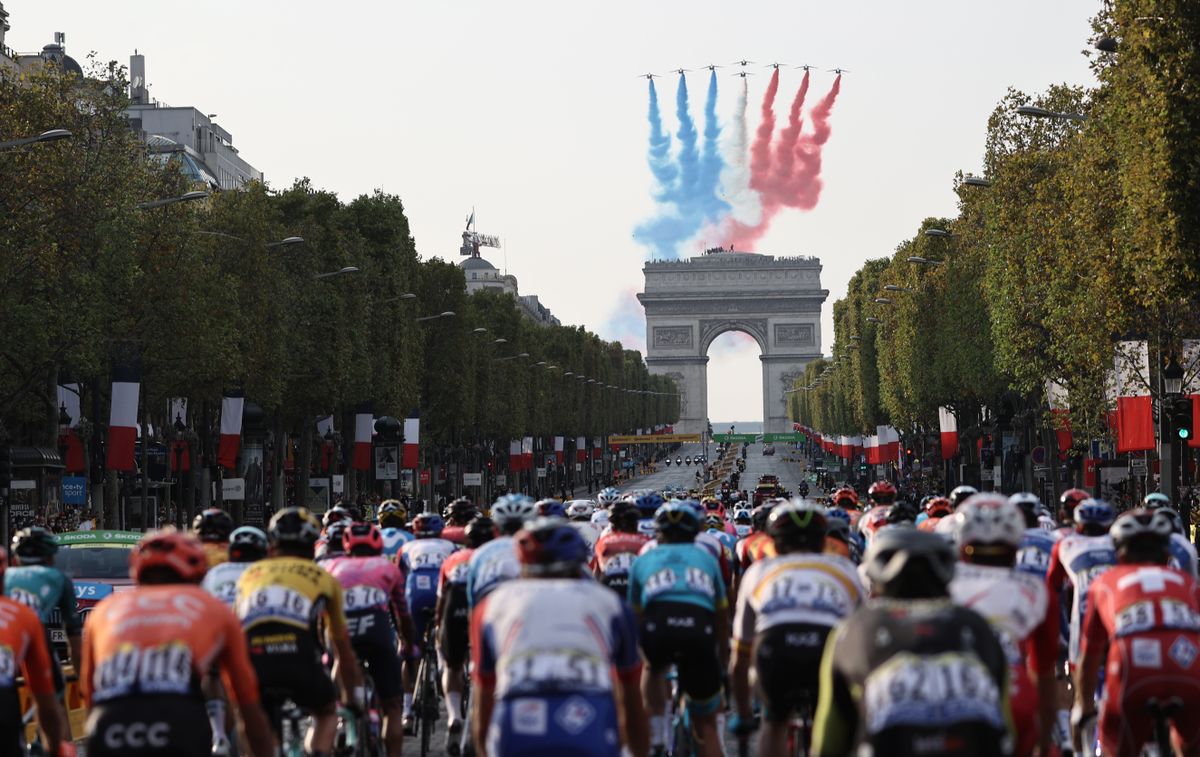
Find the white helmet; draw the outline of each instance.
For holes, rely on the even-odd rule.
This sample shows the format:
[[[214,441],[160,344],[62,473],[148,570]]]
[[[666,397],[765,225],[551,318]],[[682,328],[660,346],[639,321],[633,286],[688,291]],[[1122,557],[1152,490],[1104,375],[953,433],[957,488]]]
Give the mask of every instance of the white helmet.
[[[567,503],[566,510],[566,515],[569,520],[576,521],[586,521],[590,519],[596,509],[594,503],[589,500],[574,500]]]
[[[609,526],[609,511],[602,509],[597,509],[591,516],[591,523],[599,528],[603,530]]]
[[[537,506],[533,499],[524,495],[507,495],[499,499],[491,510],[491,518],[503,532],[507,524],[518,522],[522,524],[537,517]]]
[[[1003,544],[1015,548],[1020,545],[1025,531],[1024,517],[1017,505],[999,494],[989,493],[980,493],[969,496],[959,507],[957,512],[961,517],[961,522],[958,532],[958,543],[962,546],[977,544]]]
[[[606,487],[599,492],[597,496],[597,501],[602,508],[608,508],[620,500],[622,495],[619,490],[614,487]]]

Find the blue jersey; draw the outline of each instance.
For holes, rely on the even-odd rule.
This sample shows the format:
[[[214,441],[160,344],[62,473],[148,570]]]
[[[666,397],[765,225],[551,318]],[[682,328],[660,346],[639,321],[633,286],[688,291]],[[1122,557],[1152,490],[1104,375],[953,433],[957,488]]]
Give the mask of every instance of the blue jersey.
[[[660,544],[636,558],[630,569],[628,595],[629,603],[640,612],[653,602],[676,602],[690,604],[712,611],[723,610],[727,605],[726,588],[718,561],[710,552],[692,543]]]
[[[1192,544],[1184,535],[1177,533],[1172,533],[1169,545],[1170,565],[1196,578],[1197,574],[1197,553],[1195,548]]]
[[[472,608],[497,587],[504,582],[520,576],[520,564],[517,557],[515,543],[512,537],[505,536],[493,539],[475,550],[469,562],[467,576],[467,591],[468,605]]]
[[[458,548],[450,541],[438,538],[415,539],[404,545],[399,553],[398,564],[405,576],[407,596],[415,603],[421,598],[436,599],[437,586],[442,562]]]
[[[50,622],[55,611],[59,611],[63,629],[69,636],[81,633],[82,621],[77,613],[75,592],[71,580],[55,567],[31,565],[10,567],[3,574],[4,595],[34,610],[44,628]]]
[[[383,555],[391,557],[397,554],[404,544],[414,540],[414,535],[408,531],[400,528],[390,527],[381,529],[381,533],[383,541]]]
[[[1045,530],[1039,527],[1026,529],[1018,548],[1015,567],[1018,571],[1034,575],[1044,579],[1049,569],[1051,556],[1054,545],[1060,538],[1056,532]]]

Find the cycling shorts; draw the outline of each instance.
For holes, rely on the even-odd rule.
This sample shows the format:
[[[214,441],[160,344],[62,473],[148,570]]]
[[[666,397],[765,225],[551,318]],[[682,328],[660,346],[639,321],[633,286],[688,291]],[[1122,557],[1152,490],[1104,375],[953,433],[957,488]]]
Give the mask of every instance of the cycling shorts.
[[[621,753],[615,704],[611,695],[558,694],[537,696],[517,696],[497,702],[488,731],[488,754],[568,755],[584,757],[618,757]]]
[[[688,710],[697,717],[715,713],[721,703],[722,674],[716,643],[714,613],[697,605],[675,602],[651,602],[645,609],[642,616],[640,641],[644,657],[653,671],[659,674],[672,665],[676,666],[679,683],[688,698]]]
[[[86,726],[86,754],[90,757],[209,757],[212,749],[212,736],[204,703],[199,697],[157,696],[129,698],[105,702],[91,709]]]
[[[321,661],[321,651],[311,633],[288,625],[272,623],[264,623],[247,630],[250,658],[257,675],[264,708],[269,714],[289,699],[302,709],[311,712],[327,712],[335,704],[336,694],[332,682]]]
[[[815,709],[819,682],[819,670],[827,636],[833,629],[824,625],[795,623],[771,627],[757,635],[755,643],[755,668],[764,703],[763,718],[769,722],[779,724],[788,722],[792,714],[807,711],[811,715]]]
[[[20,726],[22,715],[18,691],[15,686],[7,689],[0,689],[0,754],[24,754],[21,747],[24,743],[24,729]]]
[[[431,624],[437,601],[436,591],[417,591],[409,594],[408,598],[410,613],[413,619],[418,643],[424,643],[426,627]]]
[[[628,589],[629,577],[627,573],[612,575],[603,575],[601,581],[604,585],[616,592],[624,599],[628,594]]]
[[[1106,688],[1098,725],[1098,733],[1104,754],[1121,755],[1138,755],[1141,744],[1153,739],[1154,718],[1147,712],[1146,703],[1152,697],[1164,703],[1175,696],[1183,702],[1181,714],[1173,721],[1173,730],[1184,746],[1184,754],[1193,754],[1200,746],[1200,689],[1195,663],[1200,655],[1200,641],[1195,633],[1160,631],[1121,638],[1111,643],[1120,649],[1109,648]]]
[[[402,678],[400,657],[395,638],[390,627],[385,625],[382,632],[374,632],[360,635],[352,638],[352,645],[356,655],[369,673],[373,682],[377,696],[381,701],[395,698],[402,693]]]
[[[466,588],[465,584],[447,584],[444,588],[446,595],[441,625],[439,629],[438,644],[442,657],[450,667],[461,668],[465,663],[468,651],[470,611],[467,598]]]

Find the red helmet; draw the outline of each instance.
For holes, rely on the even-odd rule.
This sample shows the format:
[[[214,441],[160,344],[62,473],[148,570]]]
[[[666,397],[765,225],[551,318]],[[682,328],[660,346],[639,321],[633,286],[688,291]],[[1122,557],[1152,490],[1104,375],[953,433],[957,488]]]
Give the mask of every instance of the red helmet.
[[[130,575],[137,583],[141,583],[144,570],[156,567],[165,567],[178,575],[181,583],[199,583],[207,571],[207,557],[199,540],[193,536],[179,532],[171,527],[162,530],[151,532],[142,538],[130,553]]]
[[[932,518],[937,517],[944,517],[949,515],[953,512],[953,508],[949,499],[939,496],[930,499],[925,505],[925,511],[928,516]]]
[[[895,487],[891,482],[884,480],[879,480],[870,486],[868,493],[869,498],[877,504],[891,504],[895,502],[897,495],[897,491]]]
[[[1060,497],[1060,503],[1066,510],[1068,516],[1072,515],[1076,507],[1085,500],[1092,497],[1086,490],[1078,488],[1073,488],[1064,491]]]
[[[857,493],[853,488],[847,487],[842,487],[834,492],[831,497],[831,501],[834,506],[844,507],[848,505],[852,507],[857,508],[859,504],[859,499]]]
[[[354,523],[344,528],[342,535],[342,543],[344,551],[347,555],[355,556],[355,548],[360,547],[359,553],[368,553],[372,555],[378,555],[382,553],[383,547],[383,541],[380,529],[374,523]]]

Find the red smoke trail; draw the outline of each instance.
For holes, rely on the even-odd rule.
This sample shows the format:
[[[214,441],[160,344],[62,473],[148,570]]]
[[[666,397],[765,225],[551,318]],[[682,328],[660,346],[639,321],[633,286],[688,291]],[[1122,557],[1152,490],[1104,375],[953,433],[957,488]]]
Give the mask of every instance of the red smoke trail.
[[[829,120],[834,103],[840,91],[840,74],[835,80],[829,92],[810,113],[814,131],[808,135],[801,135],[801,111],[809,83],[809,76],[807,71],[791,107],[788,126],[783,130],[773,164],[770,160],[769,136],[774,126],[774,117],[771,113],[767,142],[760,149],[765,125],[760,125],[754,151],[762,149],[768,154],[765,161],[757,152],[753,152],[751,187],[759,191],[763,214],[755,225],[747,225],[731,219],[723,227],[724,244],[744,250],[749,249],[766,233],[775,214],[784,206],[810,211],[817,204],[823,184],[820,179],[822,146],[828,141],[831,131]],[[764,123],[767,119],[767,106],[764,100]],[[769,90],[768,97],[773,101],[775,91]],[[772,84],[777,84],[777,76],[773,76]]]
[[[760,192],[771,169],[771,144],[775,123],[775,118],[773,108],[779,85],[779,71],[776,67],[771,78],[761,107],[762,119],[756,133],[756,137],[751,149],[751,171],[750,186]]]

